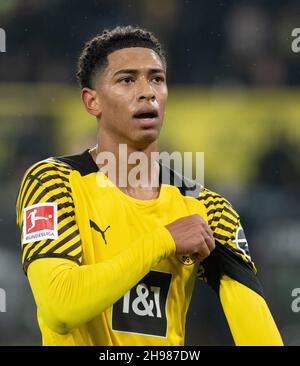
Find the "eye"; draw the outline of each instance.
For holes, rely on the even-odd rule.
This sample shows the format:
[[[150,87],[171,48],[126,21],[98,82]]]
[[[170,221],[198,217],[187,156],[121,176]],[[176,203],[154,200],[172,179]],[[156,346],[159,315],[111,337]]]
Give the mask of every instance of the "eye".
[[[134,82],[133,78],[129,77],[126,77],[121,79],[117,82],[124,84],[129,84],[133,82]]]
[[[155,83],[159,83],[157,84],[164,82],[164,80],[165,80],[163,76],[156,76],[152,79]]]

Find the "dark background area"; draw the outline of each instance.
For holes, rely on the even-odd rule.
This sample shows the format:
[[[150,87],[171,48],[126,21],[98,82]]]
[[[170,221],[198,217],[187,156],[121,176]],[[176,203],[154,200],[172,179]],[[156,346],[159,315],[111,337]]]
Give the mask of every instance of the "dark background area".
[[[291,30],[299,25],[300,5],[298,1],[263,0],[259,1],[196,1],[182,0],[124,1],[116,0],[106,1],[54,0],[50,2],[43,0],[28,0],[23,2],[16,0],[1,0],[0,8],[1,26],[7,31],[8,39],[7,54],[0,59],[0,71],[1,81],[56,82],[74,83],[75,61],[84,42],[106,28],[127,24],[140,25],[153,30],[165,46],[169,56],[169,81],[175,84],[194,84],[215,85],[231,83],[250,85],[299,85],[300,75],[298,64],[299,58],[290,51]]]

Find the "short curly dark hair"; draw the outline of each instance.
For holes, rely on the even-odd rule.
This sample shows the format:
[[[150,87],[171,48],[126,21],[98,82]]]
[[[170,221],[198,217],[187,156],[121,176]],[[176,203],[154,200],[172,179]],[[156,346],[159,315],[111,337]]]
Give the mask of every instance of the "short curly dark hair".
[[[159,55],[165,68],[166,68],[166,56],[161,44],[153,34],[153,33],[142,28],[130,26],[118,26],[111,30],[105,30],[100,34],[96,36],[88,42],[86,42],[79,58],[77,70],[77,78],[81,88],[87,87],[92,88],[94,87],[93,78],[102,68],[107,66],[108,62],[107,57],[110,53],[123,48],[132,47],[143,47],[152,49]]]

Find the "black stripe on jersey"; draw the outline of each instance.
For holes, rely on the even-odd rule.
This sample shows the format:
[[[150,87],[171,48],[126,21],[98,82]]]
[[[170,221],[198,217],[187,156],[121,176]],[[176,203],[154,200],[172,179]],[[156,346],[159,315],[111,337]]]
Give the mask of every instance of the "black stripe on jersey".
[[[63,220],[69,217],[74,217],[75,215],[75,214],[74,210],[73,210],[69,212],[65,212],[60,215],[57,220],[57,223],[59,223]]]
[[[237,281],[251,289],[263,297],[264,297],[263,291],[260,283],[252,268],[250,263],[245,262],[245,261],[223,245],[216,240],[216,247],[212,252],[202,263],[204,270],[204,278],[206,278],[208,284],[219,294],[220,280],[223,275],[227,275],[231,278]]]
[[[40,167],[46,163],[43,161],[39,163],[38,163],[28,170],[27,174],[27,178],[29,176],[33,176],[33,172]],[[23,192],[25,188],[25,180],[24,183],[20,189],[19,193],[19,197],[23,196],[24,193]]]
[[[66,254],[67,254],[71,252],[81,246],[81,240],[78,241],[74,244],[68,248],[66,249],[61,253]]]
[[[207,216],[213,215],[214,214],[218,212],[223,212],[224,208],[216,208],[218,209],[213,209],[207,212]]]
[[[24,261],[23,270],[26,275],[29,264],[33,262],[34,260],[42,258],[54,258],[67,259],[78,264],[79,266],[81,263],[80,259],[82,254],[82,253],[77,254],[79,255],[74,256],[70,256],[66,254],[56,253],[48,253],[46,254],[34,255]]]
[[[79,259],[82,257],[82,251],[81,251],[76,255],[71,257],[76,261],[79,261],[79,265],[80,263]]]
[[[75,226],[77,227],[76,221],[74,220],[72,220],[66,224],[61,228],[58,230],[58,234],[59,236],[69,229],[70,228],[74,227]]]
[[[52,185],[43,187],[43,191],[39,194],[33,202],[32,204],[40,203],[41,199],[48,193],[57,189],[58,188],[66,188],[69,193],[71,193],[71,189],[70,188],[65,186],[64,183],[55,183]],[[28,206],[33,196],[42,185],[43,182],[38,181],[38,182],[32,190],[30,194],[24,203],[24,207]],[[67,193],[61,193],[54,196],[52,196],[51,199],[49,197],[49,202],[54,202],[54,201],[57,195],[59,199],[61,194],[63,196],[61,197],[67,196],[72,197]]]
[[[55,160],[51,160],[50,162],[49,160],[49,164],[50,164],[55,167],[54,170],[58,171],[62,174],[64,175],[68,175],[70,174],[70,170],[63,170],[66,169],[70,168],[69,169],[71,168],[65,164],[58,164]]]
[[[237,227],[231,228],[232,227],[228,227],[220,223],[217,223],[219,224],[215,226],[211,226],[211,230],[215,231],[217,229],[221,229],[230,233],[234,233],[235,232]]]
[[[237,248],[234,247],[234,248],[229,244],[227,243],[225,243],[222,245],[232,252],[236,254],[240,254],[244,256],[245,256],[245,253],[241,250]],[[253,264],[253,262],[249,261],[248,262],[246,261],[251,267],[253,269],[254,269]],[[245,261],[244,258],[243,260]]]
[[[49,197],[47,200],[47,202],[55,202],[55,201],[65,197],[65,198],[72,199],[72,198],[69,193],[64,192],[60,192],[62,193],[59,193]],[[43,189],[45,190],[41,192],[33,202],[32,204],[35,204],[40,203],[41,199],[48,193],[52,190],[54,191],[56,189],[54,188],[49,190],[47,189]],[[27,205],[29,202],[28,200]]]
[[[214,198],[212,199],[218,198],[222,198],[221,195],[214,193],[206,193],[205,191],[202,193],[205,193],[205,195],[201,195],[200,197],[196,198],[201,201],[201,200],[205,200],[204,201],[208,199],[209,198]]]
[[[30,248],[29,246],[24,248],[24,252],[26,249],[26,252],[24,258],[24,263],[30,258],[36,254],[38,252],[50,244],[51,244],[52,240],[53,239],[47,239],[43,245],[42,245],[39,251],[38,251],[35,252],[34,249],[37,245],[41,243],[41,241],[37,242],[35,242]],[[32,255],[29,255],[29,253],[32,253]]]
[[[225,217],[225,212],[228,213],[236,219],[238,220],[240,219],[238,215],[231,209],[230,209],[226,206],[225,206],[221,208],[211,209],[211,210],[207,212],[207,216],[213,215],[214,214],[218,212],[222,212]],[[233,220],[230,217],[226,216],[229,220]],[[209,220],[214,220],[214,218],[213,218]]]
[[[68,241],[79,235],[79,232],[77,228],[76,230],[71,233],[65,238],[61,240],[54,246],[44,253],[51,253],[63,245]],[[52,239],[48,239],[46,242],[35,251],[33,251],[33,253],[30,257],[35,255],[39,255],[40,252],[50,244],[54,241]],[[38,243],[34,243],[36,244],[30,248],[24,259],[25,261],[29,257],[28,253],[31,252]]]
[[[224,211],[228,213],[234,217],[238,220],[240,219],[238,215],[231,209],[227,208],[229,207],[224,206]]]
[[[28,206],[28,204],[37,190],[42,186],[42,184],[41,180],[36,177],[32,176],[29,176],[30,180],[30,182],[27,188],[25,193],[24,191],[24,197],[23,195],[22,200],[21,207],[25,207],[24,208]],[[25,200],[25,198],[30,188],[34,182],[36,183],[31,192]]]
[[[59,188],[66,188],[66,189],[69,193],[73,193],[72,192],[71,188],[65,185],[65,183],[54,183],[51,185],[45,185],[44,190],[47,190],[49,192]],[[42,184],[44,183],[42,180]]]
[[[99,171],[99,169],[97,165],[94,161],[88,150],[86,150],[81,154],[65,156],[57,157],[55,159],[57,162],[61,162],[68,165],[69,166],[76,170],[83,176]]]
[[[43,182],[47,182],[53,179],[53,180],[55,179],[59,179],[67,183],[69,183],[69,179],[62,175],[56,174],[51,174],[47,175],[47,176],[43,178]]]
[[[218,233],[213,233],[214,238],[217,239],[222,240],[227,242],[227,241],[231,239],[233,240],[234,238],[234,236],[230,237],[222,235]]]
[[[215,200],[217,201],[212,200],[206,203],[204,203],[205,207],[208,208],[213,205],[224,204],[225,204],[226,206],[227,202],[224,198],[223,200]]]
[[[208,224],[211,225],[212,223],[216,223],[215,224],[221,220],[223,220],[233,225],[237,225],[238,223],[238,221],[234,221],[228,217],[224,215],[220,215],[222,216],[215,217],[209,220],[208,219]]]
[[[34,252],[35,247],[41,243],[41,241],[36,242],[30,247],[25,247],[26,252],[24,260],[28,257],[28,254],[33,252],[33,254],[38,253],[44,248],[46,247],[53,242],[53,239],[47,239],[44,244],[35,251]],[[59,236],[65,232],[67,230],[75,225],[77,225],[76,224],[75,220],[73,220],[71,221],[58,230],[58,236]],[[61,246],[61,241],[59,243]],[[78,233],[79,235],[79,232]]]
[[[23,205],[27,194],[32,185],[36,180],[39,182],[42,180],[33,174],[33,171],[34,173],[36,166],[31,172],[27,174],[30,180],[25,190],[21,193],[22,199],[19,207],[22,208],[27,207]],[[39,177],[40,177],[41,173],[45,173],[53,170],[53,167],[50,167],[48,166],[38,171]],[[45,162],[42,162],[40,165],[40,166],[48,163]],[[25,181],[23,186],[24,187],[25,185]]]
[[[76,230],[72,232],[67,236],[63,239],[59,241],[56,245],[50,248],[46,253],[49,253],[54,252],[69,241],[73,239],[78,236],[79,236],[79,231],[77,228]],[[41,250],[40,248],[36,251],[37,255]],[[66,248],[67,250],[70,248]],[[72,247],[71,245],[70,249]]]
[[[70,207],[75,208],[75,206],[73,202],[65,202],[63,203],[58,203],[58,207],[59,211],[60,209]]]

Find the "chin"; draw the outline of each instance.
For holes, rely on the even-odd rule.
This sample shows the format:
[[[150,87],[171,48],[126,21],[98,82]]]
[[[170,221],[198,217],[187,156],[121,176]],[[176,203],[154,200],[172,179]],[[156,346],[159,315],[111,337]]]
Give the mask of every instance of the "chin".
[[[160,133],[161,132],[156,129],[144,129],[146,130],[139,131],[139,132],[135,138],[133,139],[135,147],[136,145],[137,147],[137,149],[143,149],[150,145],[152,143],[158,140]]]

